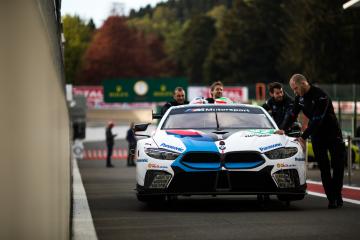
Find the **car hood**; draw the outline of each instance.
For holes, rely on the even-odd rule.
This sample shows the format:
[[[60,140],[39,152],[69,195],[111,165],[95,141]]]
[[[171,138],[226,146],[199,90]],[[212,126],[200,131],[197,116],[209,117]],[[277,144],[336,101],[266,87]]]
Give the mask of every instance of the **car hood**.
[[[209,132],[194,130],[163,130],[157,131],[153,137],[154,142],[156,143],[158,147],[180,153],[191,151],[201,152],[208,151],[224,153],[234,151],[251,151],[264,152],[281,147],[288,146],[289,144],[294,145],[294,138],[291,138],[285,135],[274,134],[274,129],[269,130],[241,130],[229,132]]]

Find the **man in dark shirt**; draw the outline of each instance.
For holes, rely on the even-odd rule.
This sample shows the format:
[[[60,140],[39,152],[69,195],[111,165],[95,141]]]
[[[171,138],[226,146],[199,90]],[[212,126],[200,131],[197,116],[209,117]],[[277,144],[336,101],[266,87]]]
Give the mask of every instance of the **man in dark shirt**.
[[[190,104],[189,103],[186,99],[185,101],[185,92],[183,88],[181,87],[176,87],[173,95],[174,101],[168,102],[163,106],[161,110],[161,114],[164,115],[169,108],[173,106],[177,106],[186,104]]]
[[[273,82],[268,85],[269,91],[271,98],[270,98],[264,103],[262,107],[266,110],[267,110],[274,120],[280,129],[282,129],[284,124],[284,120],[286,119],[286,115],[290,114],[292,110],[294,102],[283,90],[282,84],[277,82]]]
[[[113,150],[114,142],[114,138],[118,135],[112,133],[112,128],[114,127],[114,123],[113,122],[109,122],[107,127],[106,130],[106,138],[107,152],[106,167],[114,167],[111,162],[111,158]]]
[[[211,96],[210,98],[206,98],[206,101],[209,103],[214,103],[215,101],[215,99],[220,98],[223,96],[223,90],[224,86],[222,82],[220,81],[215,81],[210,87],[210,92]]]
[[[297,140],[304,148],[306,139],[311,135],[311,139],[315,157],[319,165],[323,185],[326,194],[329,201],[328,208],[333,208],[342,207],[343,203],[342,194],[341,194],[343,183],[345,155],[345,146],[343,141],[341,129],[335,114],[331,99],[324,91],[317,87],[309,84],[306,78],[300,74],[294,74],[291,78],[289,83],[296,96],[292,113],[286,120],[284,127],[285,130],[295,119],[301,110],[309,120],[308,126]],[[330,152],[331,160],[331,165],[328,156],[328,151]],[[331,175],[331,166],[333,169],[333,175]]]
[[[137,139],[136,139],[134,131],[133,132],[134,123],[132,123],[131,122],[130,127],[127,132],[126,139],[128,142],[128,153],[127,162],[127,166],[135,166],[134,159],[136,148],[137,143]]]

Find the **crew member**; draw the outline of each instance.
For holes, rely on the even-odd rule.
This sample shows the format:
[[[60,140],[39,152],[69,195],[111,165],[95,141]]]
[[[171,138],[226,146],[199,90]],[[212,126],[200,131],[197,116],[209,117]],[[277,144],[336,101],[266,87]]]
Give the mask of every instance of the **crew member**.
[[[291,98],[283,91],[283,87],[281,83],[275,82],[271,82],[268,86],[270,97],[263,105],[262,107],[266,110],[267,110],[274,120],[280,129],[282,129],[284,124],[284,121],[286,117],[286,115],[291,113],[293,106],[294,102],[292,98]]]
[[[332,102],[330,98],[324,91],[317,87],[310,84],[306,78],[300,74],[294,74],[291,78],[289,83],[296,96],[292,113],[287,118],[284,125],[285,130],[296,118],[301,110],[309,120],[308,126],[297,140],[305,148],[305,140],[311,136],[311,139],[315,158],[319,165],[323,186],[329,202],[328,207],[330,209],[341,207],[343,206],[343,201],[341,192],[343,184],[345,152],[345,146],[343,141],[341,129],[335,114]],[[330,152],[331,164],[328,155],[328,151]],[[331,168],[334,170],[331,175]]]
[[[161,110],[161,114],[164,115],[169,108],[173,106],[177,106],[186,104],[190,104],[189,103],[186,99],[185,101],[185,92],[183,88],[181,87],[176,87],[173,95],[174,101],[168,102],[163,106]]]
[[[210,87],[210,91],[211,97],[206,99],[207,102],[210,103],[215,103],[215,99],[220,98],[223,96],[223,90],[224,86],[222,82],[220,81],[215,81]]]
[[[114,138],[118,135],[112,133],[112,128],[114,127],[114,123],[110,121],[106,129],[106,136],[107,154],[106,163],[106,167],[114,167],[111,162],[112,152],[113,154]]]
[[[126,135],[126,139],[128,143],[128,153],[127,162],[127,166],[135,166],[134,160],[135,156],[137,141],[135,134],[133,130],[134,126],[134,123],[131,123]]]

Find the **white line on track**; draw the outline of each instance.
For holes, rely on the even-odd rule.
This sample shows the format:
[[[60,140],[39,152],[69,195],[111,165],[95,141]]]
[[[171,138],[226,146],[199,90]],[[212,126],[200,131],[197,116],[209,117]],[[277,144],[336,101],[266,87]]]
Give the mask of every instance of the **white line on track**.
[[[326,198],[326,195],[322,193],[312,192],[313,191],[308,191],[306,192],[310,195],[321,197]],[[343,198],[343,201],[351,203],[360,205],[360,201],[346,198]]]
[[[72,239],[77,240],[98,240],[96,233],[87,198],[78,167],[77,162],[73,157],[73,213],[72,217],[73,223],[73,234]]]
[[[308,194],[311,195],[326,198],[326,196],[325,194],[311,191],[307,191]],[[347,198],[343,198],[343,201],[351,203],[360,205],[360,201]],[[311,184],[322,185],[322,183],[317,181],[307,180],[306,182]],[[346,188],[356,190],[360,190],[360,188],[359,187],[343,186],[343,188]]]

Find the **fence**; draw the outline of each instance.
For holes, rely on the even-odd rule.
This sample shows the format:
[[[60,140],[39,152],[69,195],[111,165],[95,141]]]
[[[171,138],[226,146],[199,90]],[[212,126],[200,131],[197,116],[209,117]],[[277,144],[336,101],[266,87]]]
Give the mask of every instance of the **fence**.
[[[357,148],[357,153],[356,151],[353,155],[353,150],[352,146],[353,142],[359,146],[360,141],[360,137],[357,137],[353,138],[350,136],[348,136],[347,139],[348,144],[347,153],[347,167],[348,183],[351,187],[352,183],[352,178],[353,172],[352,174],[353,168],[354,166],[358,168],[360,167],[360,162],[357,162],[354,160],[358,159],[359,161],[359,156],[356,156],[360,154],[359,152],[359,148]]]
[[[353,169],[360,169],[360,153],[359,149],[360,145],[360,137],[354,137],[348,136],[345,140],[346,146],[347,144],[346,151],[347,155],[346,156],[346,165],[345,172],[347,176],[347,182],[350,187],[352,184]],[[308,156],[309,158],[308,148],[306,148],[306,163],[308,167],[309,165]],[[354,147],[353,146],[353,145],[358,145]]]

